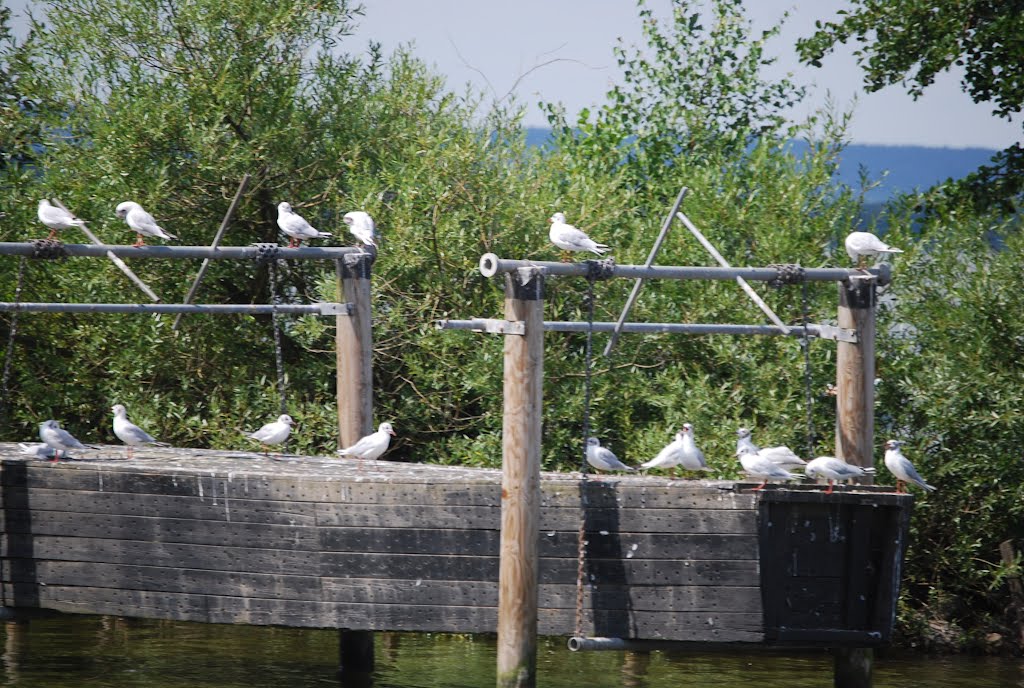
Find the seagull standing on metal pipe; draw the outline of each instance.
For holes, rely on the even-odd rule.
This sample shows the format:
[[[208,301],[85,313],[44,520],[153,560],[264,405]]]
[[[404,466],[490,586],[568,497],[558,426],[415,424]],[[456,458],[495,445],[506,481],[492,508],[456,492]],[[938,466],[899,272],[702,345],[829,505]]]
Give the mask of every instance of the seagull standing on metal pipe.
[[[902,250],[891,246],[883,242],[876,236],[868,232],[857,231],[849,234],[845,240],[845,248],[851,260],[855,261],[859,269],[864,269],[864,261],[866,257],[876,256],[881,253],[902,253]]]
[[[282,232],[290,237],[288,248],[294,248],[300,246],[303,239],[329,238],[332,234],[316,230],[303,217],[294,212],[291,205],[287,202],[281,202],[278,206],[278,216],[277,223]]]
[[[140,204],[132,201],[126,201],[119,204],[116,208],[116,215],[120,218],[124,219],[127,224],[137,235],[137,239],[133,246],[137,247],[145,245],[144,237],[147,236],[160,238],[166,240],[173,240],[178,238],[174,235],[170,234],[157,224],[154,217],[142,208]]]
[[[343,221],[349,228],[350,233],[365,245],[376,247],[378,246],[377,242],[378,236],[373,218],[366,211],[350,211],[343,216]]]
[[[77,218],[67,211],[62,208],[52,205],[48,199],[39,200],[37,211],[37,215],[40,222],[50,229],[50,233],[47,239],[50,240],[54,239],[58,231],[75,227],[82,227],[86,225],[85,221]]]
[[[590,239],[586,233],[572,225],[566,223],[566,218],[563,212],[556,212],[549,219],[551,226],[549,232],[549,238],[552,244],[563,250],[563,262],[568,262],[568,252],[577,251],[589,251],[598,255],[603,255],[610,248],[606,245],[597,243]]]

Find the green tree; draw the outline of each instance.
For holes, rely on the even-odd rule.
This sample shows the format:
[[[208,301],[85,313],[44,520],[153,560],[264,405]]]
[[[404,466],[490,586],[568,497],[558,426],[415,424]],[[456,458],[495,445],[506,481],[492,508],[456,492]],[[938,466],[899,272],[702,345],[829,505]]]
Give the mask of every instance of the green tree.
[[[854,54],[865,73],[865,86],[870,93],[894,84],[903,84],[915,99],[942,73],[956,66],[963,69],[962,88],[977,103],[992,103],[994,115],[1009,119],[1020,113],[1024,103],[1024,6],[1021,1],[965,0],[940,0],[924,3],[913,0],[878,2],[874,0],[851,0],[852,10],[841,10],[839,21],[817,22],[817,30],[812,36],[798,41],[798,49],[803,61],[815,66],[840,43],[854,42],[859,45]],[[1024,150],[1018,142],[1000,152],[986,165],[959,182],[948,184],[948,190],[970,199],[976,208],[983,210],[995,206],[1007,212],[1018,210],[1024,193]]]

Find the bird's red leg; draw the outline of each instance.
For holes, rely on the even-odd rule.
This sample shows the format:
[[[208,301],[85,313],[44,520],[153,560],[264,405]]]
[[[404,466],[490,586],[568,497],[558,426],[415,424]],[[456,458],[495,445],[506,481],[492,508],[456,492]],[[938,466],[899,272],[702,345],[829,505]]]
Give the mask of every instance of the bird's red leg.
[[[51,229],[49,234],[47,238],[47,240],[53,240],[57,234],[57,230]]]
[[[828,483],[828,487],[826,491],[825,490],[825,494],[831,494],[833,493],[833,489],[834,481],[830,479],[829,479]]]
[[[765,480],[762,484],[754,488],[753,487],[753,491],[761,490],[765,488],[767,484],[767,480]]]

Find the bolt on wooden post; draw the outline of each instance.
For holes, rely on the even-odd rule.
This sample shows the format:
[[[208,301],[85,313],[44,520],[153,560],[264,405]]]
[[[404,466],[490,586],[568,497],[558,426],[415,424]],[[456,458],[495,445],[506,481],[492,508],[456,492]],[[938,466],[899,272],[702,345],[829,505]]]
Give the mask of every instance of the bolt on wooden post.
[[[538,549],[543,362],[543,299],[544,277],[541,268],[522,268],[506,274],[505,318],[509,321],[522,321],[525,327],[524,335],[506,335],[504,339],[504,360],[503,463],[498,615],[497,688],[532,688],[536,685]]]

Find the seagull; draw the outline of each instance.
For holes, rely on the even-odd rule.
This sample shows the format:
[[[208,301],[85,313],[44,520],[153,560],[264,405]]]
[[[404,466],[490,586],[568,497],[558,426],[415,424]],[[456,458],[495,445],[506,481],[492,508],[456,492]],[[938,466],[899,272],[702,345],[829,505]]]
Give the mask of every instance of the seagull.
[[[387,422],[382,422],[377,431],[360,439],[350,447],[338,450],[338,454],[342,456],[350,456],[361,459],[370,460],[375,460],[385,453],[389,446],[391,437],[396,435],[391,424]]]
[[[143,430],[128,420],[126,409],[124,405],[116,404],[111,409],[114,415],[113,424],[113,432],[127,447],[127,458],[132,460],[134,447],[149,444],[164,447],[171,446],[166,443],[157,441]]]
[[[884,462],[887,468],[897,479],[897,494],[905,491],[905,483],[909,482],[917,485],[927,491],[933,491],[937,488],[926,483],[909,460],[903,454],[900,449],[902,442],[890,439],[885,444],[886,451],[884,457]]]
[[[888,245],[869,232],[856,231],[849,234],[845,240],[845,248],[851,259],[857,263],[857,267],[863,269],[863,261],[865,257],[875,256],[881,253],[902,253],[902,250]]]
[[[55,455],[55,450],[44,443],[18,443],[21,453],[27,455],[37,458],[49,459],[53,459]]]
[[[800,458],[790,449],[786,446],[780,446],[761,448],[752,442],[752,431],[744,426],[737,430],[737,455],[745,448],[751,453],[757,454],[784,468],[803,466],[807,462]]]
[[[256,431],[247,436],[259,442],[265,455],[268,455],[268,445],[276,445],[285,442],[289,436],[294,422],[292,418],[286,414],[281,414],[276,421],[266,424]]]
[[[277,223],[282,232],[290,237],[288,246],[292,248],[300,246],[303,239],[327,238],[331,237],[330,233],[318,231],[309,224],[304,218],[293,211],[291,205],[287,202],[280,202],[278,206],[278,216]]]
[[[137,235],[137,241],[131,245],[137,247],[145,245],[144,236],[156,237],[167,240],[178,239],[175,235],[170,234],[157,224],[153,216],[143,209],[138,203],[131,201],[126,201],[119,204],[116,208],[116,216],[125,220],[127,224]]]
[[[550,241],[564,252],[577,251],[589,251],[598,255],[602,255],[610,248],[606,245],[599,244],[590,239],[587,234],[572,225],[567,224],[565,215],[561,212],[556,212],[548,219],[551,224],[549,235]]]
[[[44,199],[39,201],[37,215],[40,222],[50,229],[50,233],[47,239],[52,240],[56,235],[58,231],[75,227],[84,227],[86,223],[82,220],[75,217],[70,213],[62,208],[51,205],[49,200]]]
[[[806,464],[805,475],[812,478],[826,478],[828,482],[828,487],[824,494],[832,494],[834,481],[847,480],[858,478],[874,473],[875,469],[871,467],[861,467],[849,464],[843,460],[834,457],[822,456],[814,459]]]
[[[350,233],[358,239],[365,245],[370,246],[377,247],[377,241],[378,237],[374,221],[368,213],[363,211],[352,211],[347,213],[343,216],[343,220],[349,227]]]
[[[586,440],[586,459],[589,465],[599,470],[616,470],[633,471],[634,469],[624,464],[607,448],[601,446],[597,437],[591,437]]]
[[[61,428],[56,420],[46,420],[39,425],[39,434],[41,441],[54,450],[54,461],[58,460],[62,451],[66,454],[70,449],[79,449],[96,448],[90,446],[84,445],[75,438],[69,433]]]
[[[692,424],[685,423],[676,435],[674,440],[663,448],[655,458],[642,464],[641,468],[647,469],[652,468],[670,468],[674,466],[681,466],[685,469],[694,471],[699,470],[708,471],[712,470],[706,463],[702,452],[695,444]]]
[[[764,488],[768,481],[800,479],[799,475],[791,473],[769,459],[764,457],[757,452],[751,451],[747,446],[737,453],[744,471],[750,476],[762,479],[761,485],[752,489],[759,490]]]

